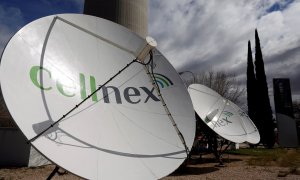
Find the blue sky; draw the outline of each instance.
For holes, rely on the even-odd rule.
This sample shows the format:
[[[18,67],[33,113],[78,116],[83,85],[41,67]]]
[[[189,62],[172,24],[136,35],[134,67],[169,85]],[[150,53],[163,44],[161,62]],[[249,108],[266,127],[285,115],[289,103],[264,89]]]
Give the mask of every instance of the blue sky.
[[[270,6],[272,7],[270,7],[266,10],[269,14],[270,13],[274,11],[282,11],[287,8],[290,4],[294,2],[294,0],[287,0],[285,1],[281,1],[275,2]]]
[[[149,0],[149,34],[157,40],[158,44],[158,48],[168,59],[178,71],[183,71],[187,70],[199,73],[209,70],[220,71],[224,71],[236,74],[238,80],[244,87],[246,80],[247,42],[251,39],[253,51],[254,51],[254,29],[258,28],[265,64],[269,87],[270,100],[273,101],[272,78],[291,78],[291,86],[294,100],[296,99],[300,100],[300,23],[299,19],[300,11],[300,0],[197,0]],[[10,37],[19,29],[26,24],[38,18],[52,14],[65,13],[82,13],[84,0],[0,0],[0,51],[1,53]]]
[[[16,31],[23,26],[32,21],[45,16],[53,14],[66,13],[83,13],[83,0],[76,1],[66,0],[32,0],[28,1],[20,0],[0,0],[0,10],[1,26],[3,24],[12,30]]]
[[[83,10],[83,0],[79,1],[65,0],[32,0],[28,1],[20,0],[0,0],[0,5],[1,3],[2,8],[7,9],[14,8],[19,9],[23,19],[25,23],[27,23],[39,18],[49,15],[53,14],[66,13],[81,13]]]

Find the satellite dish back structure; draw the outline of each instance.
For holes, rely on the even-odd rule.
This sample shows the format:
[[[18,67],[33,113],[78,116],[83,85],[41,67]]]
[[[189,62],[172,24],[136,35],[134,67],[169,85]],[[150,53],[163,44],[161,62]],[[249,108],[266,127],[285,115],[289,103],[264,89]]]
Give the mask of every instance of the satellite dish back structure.
[[[36,149],[57,165],[79,176],[89,179],[158,179],[169,174],[179,167],[187,157],[186,148],[192,148],[195,132],[195,118],[190,97],[182,81],[176,71],[162,54],[157,50],[153,50],[153,61],[148,65],[140,64],[135,58],[145,63],[149,62],[150,57],[147,52],[157,43],[148,37],[147,41],[125,28],[106,20],[87,15],[71,14],[63,14],[45,17],[37,20],[25,26],[12,37],[3,52],[0,73],[2,90],[7,106],[17,125]],[[171,123],[177,124],[177,129],[184,137],[179,136]]]
[[[213,130],[222,137],[230,141],[237,143],[241,143],[246,141],[250,143],[255,144],[260,141],[260,136],[258,130],[252,121],[245,112],[236,105],[229,100],[226,99],[213,90],[203,85],[199,84],[191,84],[188,88],[194,107],[195,111],[204,122]]]

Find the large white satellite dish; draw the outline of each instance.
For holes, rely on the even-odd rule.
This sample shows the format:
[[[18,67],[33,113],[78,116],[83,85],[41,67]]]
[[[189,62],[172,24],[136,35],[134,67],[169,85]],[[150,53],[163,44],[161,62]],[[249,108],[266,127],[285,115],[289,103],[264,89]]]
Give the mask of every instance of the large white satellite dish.
[[[258,130],[252,121],[247,114],[243,112],[240,108],[229,100],[224,98],[216,92],[209,88],[203,85],[199,84],[191,84],[188,88],[194,107],[195,111],[206,124],[219,135],[226,139],[236,143],[241,143],[246,141],[250,143],[255,144],[260,141],[260,136]]]
[[[3,95],[8,108],[16,123],[33,146],[50,160],[59,166],[75,174],[88,179],[158,179],[167,175],[175,170],[187,157],[186,150],[192,147],[195,133],[195,118],[190,97],[182,81],[176,71],[166,59],[158,50],[154,50],[152,66],[137,63],[135,59],[145,63],[149,62],[149,49],[157,44],[151,39],[145,40],[123,27],[106,20],[86,15],[64,14],[45,17],[37,20],[27,25],[14,35],[7,45],[2,56],[0,76]],[[99,89],[95,94],[89,95]]]

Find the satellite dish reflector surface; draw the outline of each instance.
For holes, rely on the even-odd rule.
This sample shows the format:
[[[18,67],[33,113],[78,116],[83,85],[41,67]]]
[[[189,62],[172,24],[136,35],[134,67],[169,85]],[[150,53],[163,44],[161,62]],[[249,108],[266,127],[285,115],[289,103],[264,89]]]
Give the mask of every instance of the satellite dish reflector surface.
[[[244,112],[236,105],[229,100],[226,99],[213,90],[203,85],[199,84],[191,84],[188,88],[194,107],[195,111],[204,122],[213,130],[222,137],[233,142],[237,143],[241,143],[246,141],[250,143],[255,144],[260,141],[260,136],[258,130],[252,121],[245,112]]]
[[[147,74],[151,69],[150,65],[146,66],[133,61],[147,45],[155,46],[155,41],[146,41],[122,26],[113,23],[93,16],[74,14],[62,14],[39,19],[27,25],[14,35],[7,45],[2,56],[0,76],[2,90],[6,104],[17,125],[28,139],[38,138],[31,141],[32,145],[50,160],[59,166],[75,174],[88,179],[158,179],[169,174],[181,165],[187,156],[184,145],[175,130],[154,86],[157,84],[170,113],[184,137],[187,147],[192,148],[195,132],[195,118],[190,97],[182,81],[176,71],[162,54],[156,49],[153,53],[153,73]],[[98,91],[88,98],[90,94],[118,73],[121,69],[125,69]],[[63,119],[38,137],[36,136],[60,118]],[[150,55],[144,56],[144,63],[149,61]],[[75,106],[86,98],[88,99],[79,106]],[[73,107],[75,109],[65,116]],[[152,83],[154,75],[156,83]]]

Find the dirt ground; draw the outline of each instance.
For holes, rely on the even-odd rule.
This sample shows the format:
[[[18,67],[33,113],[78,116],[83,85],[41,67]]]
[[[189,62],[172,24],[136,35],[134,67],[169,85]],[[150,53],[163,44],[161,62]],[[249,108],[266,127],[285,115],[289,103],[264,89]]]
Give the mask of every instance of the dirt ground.
[[[224,155],[225,167],[217,167],[218,164],[209,154],[201,159],[197,157],[192,157],[193,159],[189,163],[187,167],[179,171],[177,171],[166,177],[162,179],[165,180],[216,180],[220,179],[225,180],[241,179],[246,180],[261,180],[272,179],[295,180],[300,180],[300,175],[296,175],[291,173],[284,177],[278,177],[278,174],[282,171],[289,172],[291,169],[287,168],[272,166],[248,166],[247,160],[252,156],[228,155]],[[0,168],[0,180],[17,180],[21,179],[23,180],[27,179],[34,180],[46,179],[55,167],[54,165],[47,165],[42,167],[30,168]],[[56,174],[53,178],[53,180],[75,180],[80,178],[69,173],[62,175],[58,175]]]
[[[225,167],[218,167],[218,163],[216,163],[214,158],[210,155],[206,156],[202,160],[196,159],[192,160],[186,168],[181,171],[175,172],[167,177],[163,178],[163,180],[271,180],[275,179],[294,180],[300,180],[300,175],[296,175],[292,173],[287,173],[291,170],[288,168],[273,166],[248,166],[248,160],[253,157],[250,156],[232,155],[225,154],[224,157]],[[287,174],[285,177],[278,177],[278,174],[284,172]]]

